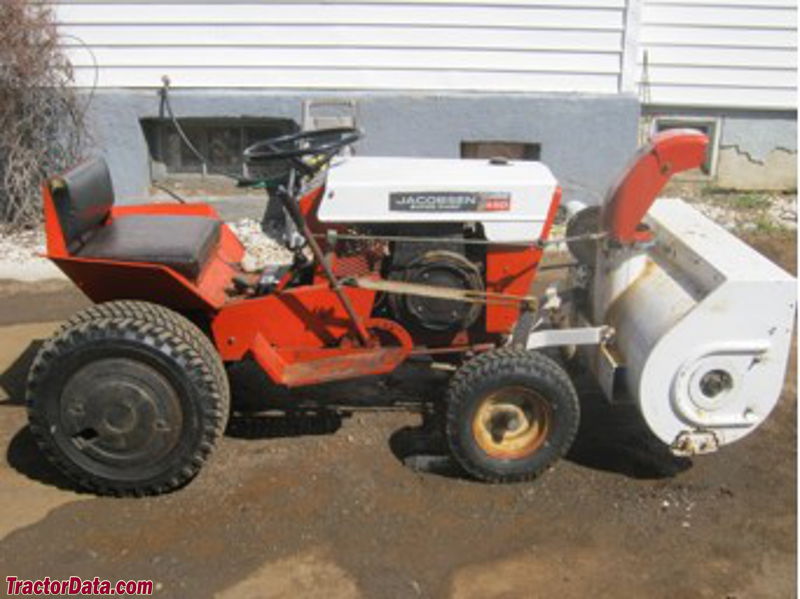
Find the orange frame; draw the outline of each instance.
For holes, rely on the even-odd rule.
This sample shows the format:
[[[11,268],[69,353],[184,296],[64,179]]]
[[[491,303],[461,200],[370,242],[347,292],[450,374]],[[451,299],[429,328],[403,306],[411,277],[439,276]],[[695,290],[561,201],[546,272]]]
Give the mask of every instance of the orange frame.
[[[244,248],[228,226],[222,223],[220,240],[195,282],[164,265],[78,257],[68,251],[49,185],[44,185],[43,194],[47,255],[93,302],[127,299],[150,301],[183,312],[203,313],[210,325],[213,340],[223,360],[233,361],[252,356],[275,382],[292,386],[385,373],[397,367],[412,352],[410,337],[399,325],[368,318],[373,308],[374,292],[358,289],[345,289],[353,305],[371,329],[384,331],[369,347],[359,347],[348,341],[349,327],[347,317],[338,299],[327,284],[309,285],[279,290],[263,297],[237,297],[232,295],[234,277],[242,273],[236,267],[244,255]],[[220,219],[215,210],[208,204],[154,204],[114,207],[105,225],[114,219],[136,214],[201,216]]]
[[[178,311],[203,314],[209,325],[213,340],[223,360],[236,361],[252,357],[276,383],[294,386],[391,372],[414,351],[410,335],[399,323],[370,317],[374,307],[375,291],[346,287],[345,292],[373,336],[366,348],[351,340],[348,316],[327,282],[316,278],[313,284],[285,289],[288,278],[271,294],[257,297],[242,297],[232,293],[234,276],[242,274],[237,265],[244,256],[244,248],[229,227],[222,223],[220,240],[196,281],[190,280],[171,268],[158,264],[86,258],[71,255],[67,248],[49,185],[44,185],[43,196],[48,257],[94,302],[127,299],[150,301]],[[487,261],[487,289],[525,296],[536,273],[542,250],[537,248],[500,247],[490,252]],[[107,222],[130,215],[181,215],[220,218],[209,204],[192,204],[153,204],[113,207]],[[491,305],[487,307],[486,334],[509,332],[515,324],[519,308]],[[299,207],[315,231],[323,230],[315,213],[324,189],[317,188],[301,199]],[[542,232],[543,239],[548,236],[561,196],[561,188],[556,188]],[[470,347],[469,339],[458,336],[436,352],[452,347],[455,352]]]

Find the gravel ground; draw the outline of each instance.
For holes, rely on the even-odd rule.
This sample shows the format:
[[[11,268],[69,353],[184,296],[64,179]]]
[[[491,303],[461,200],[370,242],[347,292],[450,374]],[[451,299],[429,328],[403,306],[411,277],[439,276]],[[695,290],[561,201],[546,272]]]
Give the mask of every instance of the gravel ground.
[[[693,183],[679,183],[671,182],[661,195],[665,197],[680,197],[691,203],[707,216],[727,229],[736,232],[746,233],[751,232],[767,232],[785,229],[797,230],[797,193],[755,192],[739,192],[719,189]]]
[[[63,278],[61,271],[52,263],[39,255],[45,251],[45,238],[43,229],[33,229],[13,232],[0,228],[0,279],[13,279],[25,281],[33,281],[54,278]]]
[[[293,254],[280,243],[265,234],[259,222],[253,219],[244,218],[228,224],[247,250],[242,263],[243,269],[247,272],[255,272],[270,264],[291,264],[293,260]]]
[[[692,202],[696,207],[707,216],[729,230],[746,232],[759,231],[768,231],[782,228],[793,230],[797,230],[797,198],[793,195],[766,196],[754,194],[748,195],[736,195],[731,198],[721,198],[717,196],[708,197]]]
[[[48,263],[47,259],[37,256],[45,252],[45,236],[43,228],[29,229],[18,231],[11,231],[5,228],[0,228],[0,259],[7,262],[18,264],[25,264]]]

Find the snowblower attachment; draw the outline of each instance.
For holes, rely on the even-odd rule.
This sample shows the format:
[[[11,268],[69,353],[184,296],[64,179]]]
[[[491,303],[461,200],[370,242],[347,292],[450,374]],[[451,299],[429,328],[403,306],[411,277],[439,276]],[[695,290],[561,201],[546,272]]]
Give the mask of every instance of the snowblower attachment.
[[[704,161],[709,139],[701,132],[689,129],[674,129],[655,134],[650,142],[639,150],[616,185],[612,187],[603,208],[603,219],[604,229],[608,231],[612,240],[621,243],[631,243],[650,240],[650,235],[646,228],[641,226],[644,217],[660,192],[671,177],[679,172],[699,167]]]
[[[597,249],[591,288],[591,320],[614,327],[615,339],[591,354],[590,363],[607,396],[613,401],[630,400],[637,404],[649,428],[677,454],[688,455],[713,451],[750,433],[768,416],[780,396],[789,357],[796,303],[796,283],[793,277],[681,200],[653,200],[670,173],[701,164],[705,142],[691,134],[682,132],[659,138],[641,154],[602,212],[609,241]],[[663,174],[663,180],[645,181],[647,172]]]

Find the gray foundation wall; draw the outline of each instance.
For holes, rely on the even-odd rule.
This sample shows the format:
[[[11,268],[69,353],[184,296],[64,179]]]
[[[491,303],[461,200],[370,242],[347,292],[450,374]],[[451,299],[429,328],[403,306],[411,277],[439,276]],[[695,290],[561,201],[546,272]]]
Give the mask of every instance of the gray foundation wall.
[[[541,144],[541,160],[551,168],[564,188],[565,200],[598,201],[635,149],[640,110],[638,100],[633,96],[622,95],[526,94],[469,94],[421,95],[369,93],[365,94],[343,94],[339,97],[357,100],[358,124],[367,134],[355,149],[359,155],[435,157],[459,157],[461,141],[498,140]],[[158,116],[159,99],[157,90],[101,90],[95,94],[88,112],[97,151],[107,158],[120,204],[146,200],[150,176],[149,153],[139,120]],[[332,94],[316,95],[309,93],[287,92],[176,90],[170,93],[173,107],[177,117],[257,117],[290,118],[300,123],[302,102],[315,97],[337,97]]]
[[[697,110],[691,110],[679,108],[660,107],[646,109],[645,114],[651,116],[707,117],[717,119],[720,128],[717,167],[712,180],[715,185],[724,188],[746,190],[797,190],[797,111]]]

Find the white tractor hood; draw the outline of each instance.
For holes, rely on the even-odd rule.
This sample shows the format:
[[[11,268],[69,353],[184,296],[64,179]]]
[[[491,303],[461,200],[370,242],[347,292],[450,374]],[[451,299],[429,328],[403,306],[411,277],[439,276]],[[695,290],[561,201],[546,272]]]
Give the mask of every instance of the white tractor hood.
[[[512,161],[500,164],[481,159],[432,159],[381,157],[349,157],[333,165],[328,171],[325,194],[318,212],[318,219],[324,223],[421,223],[441,222],[482,223],[487,239],[498,241],[531,241],[539,238],[552,202],[557,183],[549,169],[540,162]]]

